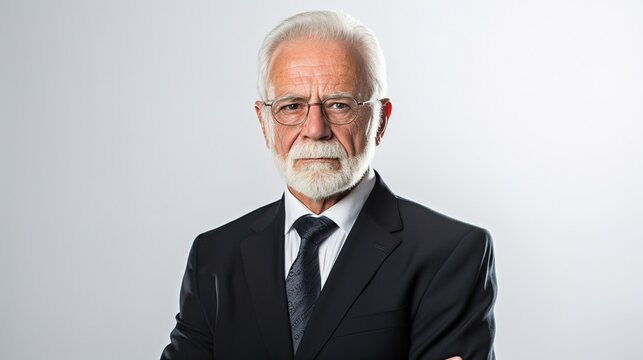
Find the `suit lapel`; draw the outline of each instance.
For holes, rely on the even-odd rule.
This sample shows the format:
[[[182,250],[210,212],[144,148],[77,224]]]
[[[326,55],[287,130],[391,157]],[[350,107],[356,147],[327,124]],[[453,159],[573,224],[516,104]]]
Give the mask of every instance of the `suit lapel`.
[[[315,305],[315,309],[309,321],[295,359],[311,359],[315,357],[326,343],[341,321],[348,310],[380,267],[382,263],[399,244],[400,240],[390,234],[402,228],[402,224],[397,205],[397,200],[378,175],[377,182],[356,221],[335,263],[327,281]]]
[[[271,357],[276,360],[292,359],[293,355],[288,314],[286,304],[284,272],[284,243],[283,238],[284,206],[283,199],[274,206],[275,210],[269,211],[251,226],[255,233],[241,242],[241,249],[243,265],[254,309],[260,329]]]

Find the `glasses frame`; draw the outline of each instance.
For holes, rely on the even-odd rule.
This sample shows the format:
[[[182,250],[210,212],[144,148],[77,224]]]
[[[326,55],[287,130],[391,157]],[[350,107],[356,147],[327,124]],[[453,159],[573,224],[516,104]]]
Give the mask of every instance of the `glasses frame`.
[[[307,121],[310,110],[310,107],[314,105],[320,105],[320,109],[323,117],[330,123],[336,125],[347,125],[351,123],[358,117],[360,109],[365,105],[376,102],[382,99],[373,99],[365,101],[360,102],[352,96],[336,96],[327,98],[320,102],[311,103],[307,103],[307,109],[305,114],[299,122],[292,124],[285,124],[277,120],[277,118],[274,113],[274,109],[273,105],[277,102],[291,98],[298,98],[296,97],[289,97],[279,98],[271,100],[265,101],[261,101],[262,104],[271,108],[270,112],[274,121],[284,126],[294,127],[301,125]],[[323,105],[325,103],[332,100],[341,99],[341,98],[352,99],[356,103],[358,107],[354,117],[349,122],[343,123],[336,123],[330,120],[330,119],[327,115]]]

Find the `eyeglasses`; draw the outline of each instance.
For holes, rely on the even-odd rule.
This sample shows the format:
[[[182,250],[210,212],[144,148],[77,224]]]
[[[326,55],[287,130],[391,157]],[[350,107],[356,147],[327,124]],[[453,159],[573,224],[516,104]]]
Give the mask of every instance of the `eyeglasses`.
[[[338,125],[345,125],[354,121],[359,113],[359,109],[364,105],[378,101],[380,99],[374,99],[362,102],[358,102],[355,98],[346,96],[339,96],[327,98],[321,102],[315,103],[308,103],[305,99],[298,97],[288,97],[280,99],[276,99],[271,102],[263,102],[263,105],[271,107],[271,112],[275,121],[286,126],[296,126],[304,123],[308,115],[311,106],[316,105],[320,105],[322,114],[330,123]]]

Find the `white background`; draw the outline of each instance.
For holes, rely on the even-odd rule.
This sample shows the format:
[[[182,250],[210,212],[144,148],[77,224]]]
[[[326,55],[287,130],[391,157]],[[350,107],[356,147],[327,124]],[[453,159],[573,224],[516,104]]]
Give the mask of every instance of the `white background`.
[[[375,165],[394,192],[457,218],[488,228],[494,235],[499,286],[496,348],[499,359],[598,359],[637,358],[643,327],[641,267],[643,203],[643,125],[643,4],[639,1],[555,0],[423,1],[401,4],[379,1],[271,2],[213,1],[70,1],[0,0],[0,359],[156,359],[168,340],[178,308],[179,286],[191,242],[197,234],[220,225],[280,196],[283,186],[273,167],[254,115],[256,52],[264,35],[280,20],[299,11],[318,8],[345,9],[373,29],[379,37],[389,65],[389,95],[395,107],[384,142],[377,150]]]

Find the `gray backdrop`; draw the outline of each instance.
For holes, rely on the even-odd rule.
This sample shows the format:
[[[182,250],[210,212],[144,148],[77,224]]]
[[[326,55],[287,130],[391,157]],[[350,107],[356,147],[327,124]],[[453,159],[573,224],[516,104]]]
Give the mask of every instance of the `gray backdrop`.
[[[500,359],[581,359],[636,358],[643,325],[641,274],[643,177],[641,134],[643,114],[643,4],[639,1],[509,0],[469,1],[437,0],[397,4],[381,1],[270,2],[160,1],[70,1],[0,0],[0,359],[156,359],[166,343],[178,308],[179,286],[190,244],[197,234],[220,225],[280,196],[283,186],[273,167],[254,114],[256,50],[267,31],[285,16],[320,7],[346,10],[375,30],[387,55],[393,114],[384,142],[377,150],[375,165],[394,191],[444,213],[488,228],[494,234],[500,294],[497,303],[497,353]]]

